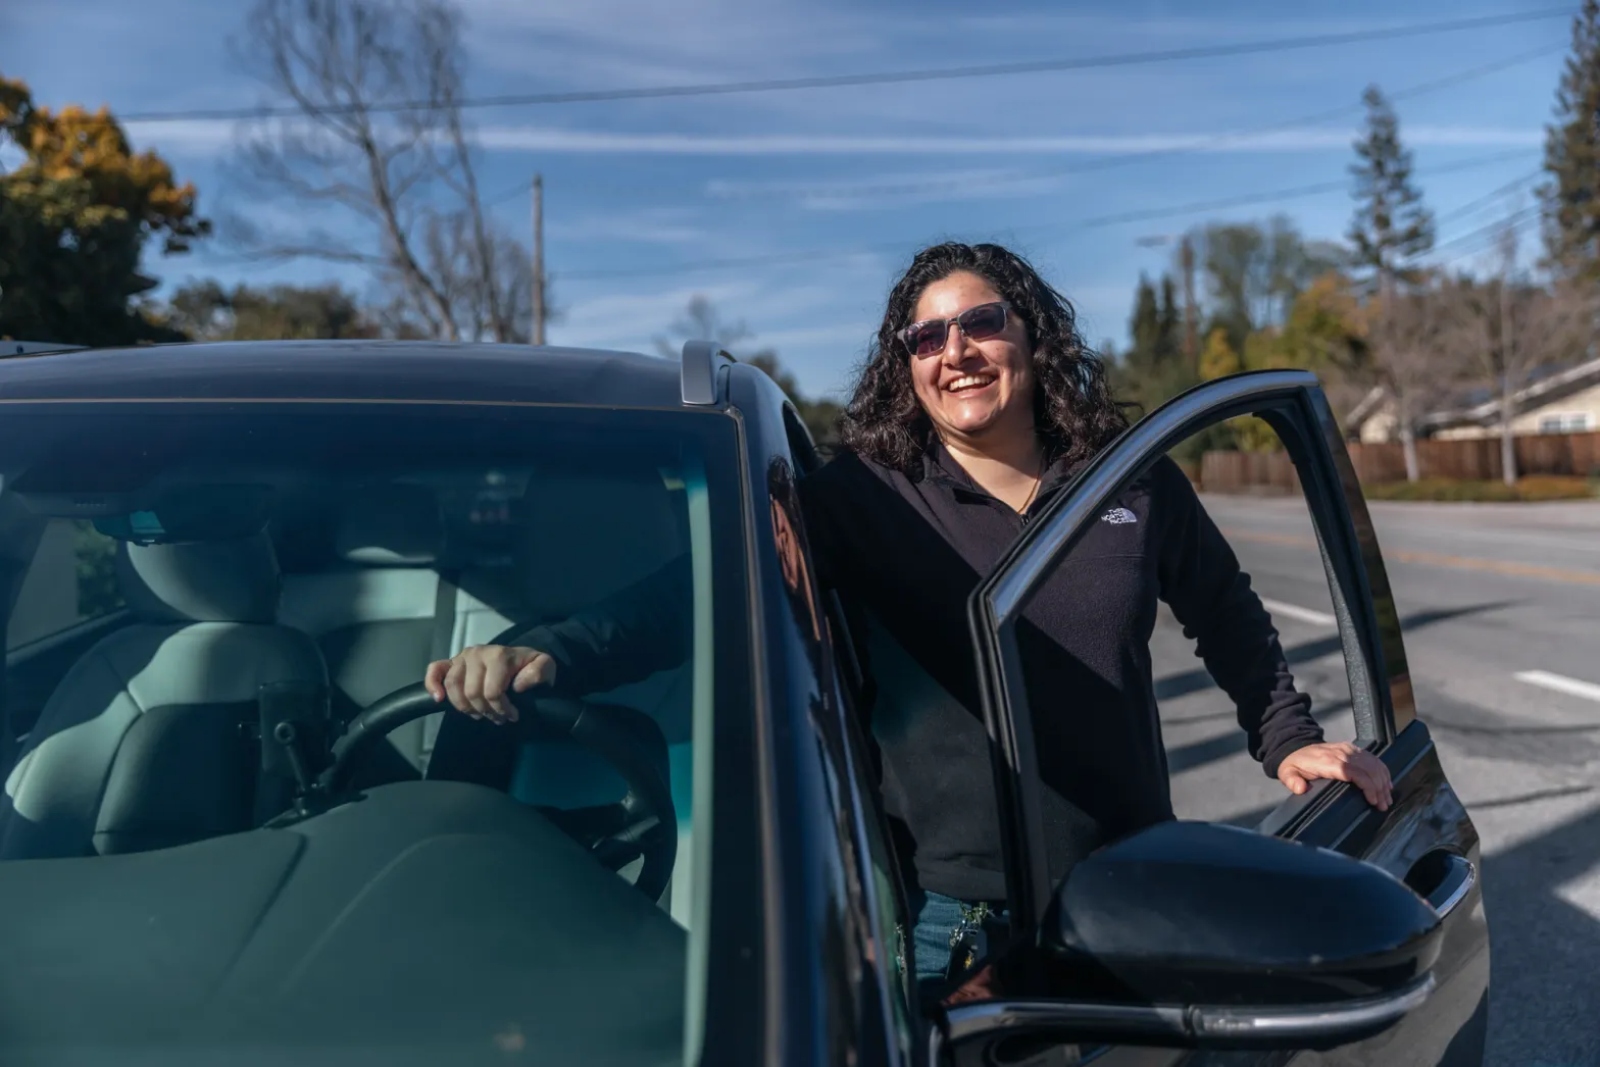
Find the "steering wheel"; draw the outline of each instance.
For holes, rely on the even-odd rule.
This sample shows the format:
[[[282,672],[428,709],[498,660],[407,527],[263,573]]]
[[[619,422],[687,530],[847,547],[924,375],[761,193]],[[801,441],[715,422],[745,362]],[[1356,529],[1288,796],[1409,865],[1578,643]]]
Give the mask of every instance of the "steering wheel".
[[[538,739],[569,739],[605,758],[617,769],[629,790],[618,803],[577,813],[546,811],[553,821],[579,838],[590,838],[589,849],[613,871],[642,856],[644,862],[633,885],[656,902],[667,886],[677,856],[677,817],[663,763],[666,744],[657,722],[638,710],[621,706],[524,693],[510,695],[519,713],[518,722],[505,724],[506,744]],[[329,798],[346,793],[360,760],[396,728],[442,710],[421,682],[403,687],[375,701],[353,718],[332,748],[331,762],[318,781],[318,791]],[[446,714],[461,714],[445,704]]]

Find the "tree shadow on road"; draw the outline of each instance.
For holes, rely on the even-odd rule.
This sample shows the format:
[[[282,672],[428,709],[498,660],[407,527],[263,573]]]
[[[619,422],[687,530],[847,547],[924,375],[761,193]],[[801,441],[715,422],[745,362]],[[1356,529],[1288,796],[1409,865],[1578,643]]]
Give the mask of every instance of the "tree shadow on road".
[[[1402,633],[1408,632],[1457,618],[1499,610],[1514,605],[1511,600],[1445,609],[1433,609],[1404,616],[1401,620]],[[1204,667],[1164,676],[1155,682],[1154,690],[1157,701],[1168,700],[1213,687],[1216,683]],[[1312,661],[1342,652],[1343,646],[1339,635],[1335,633],[1326,637],[1286,647],[1285,654],[1290,666]]]
[[[1491,940],[1491,1003],[1487,1067],[1526,1067],[1531,1064],[1567,1065],[1600,1064],[1600,921],[1559,894],[1559,886],[1590,871],[1600,862],[1600,811],[1592,811],[1512,848],[1487,857],[1483,864],[1485,905]],[[1543,798],[1535,793],[1519,800],[1530,803]]]

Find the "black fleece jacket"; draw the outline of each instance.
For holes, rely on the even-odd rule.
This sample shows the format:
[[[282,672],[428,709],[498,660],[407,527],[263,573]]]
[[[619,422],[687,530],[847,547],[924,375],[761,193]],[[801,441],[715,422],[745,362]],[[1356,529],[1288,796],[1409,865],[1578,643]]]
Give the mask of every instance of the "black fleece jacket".
[[[1159,599],[1170,606],[1212,676],[1233,701],[1251,754],[1271,777],[1288,753],[1324,738],[1304,695],[1296,691],[1276,630],[1235,556],[1176,464],[1164,459],[1116,500],[1042,585],[1017,629],[1044,790],[1046,844],[1053,877],[1105,842],[1173,816],[1149,650]],[[1003,856],[966,603],[976,584],[1072,474],[1065,466],[1052,467],[1024,517],[977,486],[941,447],[935,446],[912,477],[846,453],[800,483],[806,533],[821,578],[867,626],[858,643],[873,689],[871,732],[878,744],[885,806],[909,839],[915,878],[922,888],[971,901],[1004,899]],[[593,692],[679,661],[688,654],[682,604],[689,591],[688,560],[681,557],[641,583],[566,621],[523,634],[516,642],[546,649],[559,661],[561,688]]]

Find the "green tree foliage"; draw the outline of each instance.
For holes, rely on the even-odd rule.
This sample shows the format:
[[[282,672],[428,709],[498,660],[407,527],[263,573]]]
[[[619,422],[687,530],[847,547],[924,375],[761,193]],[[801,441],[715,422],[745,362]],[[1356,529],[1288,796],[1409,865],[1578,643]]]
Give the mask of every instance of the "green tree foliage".
[[[178,338],[153,320],[135,300],[159,284],[138,269],[147,243],[158,239],[165,254],[181,253],[210,231],[210,223],[198,215],[194,186],[177,184],[170,166],[153,152],[134,153],[120,125],[105,108],[93,113],[71,105],[58,113],[35,104],[25,83],[0,77],[0,143],[20,152],[22,163],[0,178],[0,336],[91,345],[112,345]]]
[[[1226,328],[1230,342],[1237,350],[1251,331],[1282,323],[1296,297],[1318,277],[1343,265],[1344,250],[1324,242],[1308,242],[1289,218],[1278,214],[1265,222],[1215,223],[1204,227],[1198,236],[1210,307],[1210,328]]]
[[[1402,275],[1405,261],[1431,250],[1435,234],[1433,218],[1412,180],[1413,158],[1401,142],[1398,118],[1377,86],[1369,86],[1363,98],[1368,112],[1364,137],[1353,144],[1359,161],[1351,166],[1357,206],[1348,235],[1353,245],[1356,264],[1371,271],[1376,286],[1385,288]]]
[[[737,358],[762,370],[789,396],[820,450],[830,452],[839,442],[838,421],[844,410],[841,405],[825,398],[809,398],[801,391],[796,380],[781,364],[774,350],[768,347],[740,355],[744,343],[755,337],[744,322],[725,322],[708,297],[697,293],[691,298],[682,315],[669,328],[668,334],[655,339],[656,348],[666,359],[680,359],[682,343],[691,339],[712,341]]]
[[[1118,362],[1113,385],[1119,396],[1149,410],[1194,383],[1195,370],[1182,355],[1182,311],[1175,296],[1175,286],[1170,276],[1163,276],[1158,289],[1146,276],[1141,276],[1130,323],[1131,345]]]
[[[229,290],[212,279],[183,286],[172,296],[165,314],[166,323],[196,341],[332,339],[369,338],[380,336],[380,331],[353,296],[335,284],[312,286],[275,285],[261,289],[241,284]]]
[[[793,401],[798,413],[821,451],[830,453],[839,443],[838,423],[843,411],[843,406],[831,400],[809,398],[801,391],[795,379],[779,362],[774,354],[768,351],[746,357],[744,361],[763,370]]]
[[[1540,190],[1547,264],[1567,276],[1600,283],[1600,0],[1585,0],[1573,23],[1571,51],[1558,90],[1554,121],[1546,130],[1545,167],[1551,178]]]
[[[78,615],[84,619],[95,618],[125,606],[116,574],[116,541],[97,531],[89,520],[77,520],[75,543]]]

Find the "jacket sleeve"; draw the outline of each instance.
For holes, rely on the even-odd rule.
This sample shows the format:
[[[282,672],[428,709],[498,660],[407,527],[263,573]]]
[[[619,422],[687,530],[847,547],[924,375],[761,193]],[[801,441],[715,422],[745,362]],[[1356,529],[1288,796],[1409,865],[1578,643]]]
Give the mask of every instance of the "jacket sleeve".
[[[684,552],[656,571],[598,603],[556,623],[532,627],[506,642],[547,652],[558,662],[555,692],[570,695],[603,692],[684,663],[691,655],[693,579],[691,556]]]
[[[852,531],[848,517],[851,512],[851,475],[860,473],[841,465],[857,462],[852,458],[839,458],[799,481],[798,492],[806,542],[822,597],[836,599],[839,614],[849,636],[848,649],[835,642],[835,651],[851,657],[859,690],[857,694],[864,737],[871,748],[875,769],[878,756],[871,729],[871,711],[876,699],[877,688],[866,638],[868,621],[860,600],[851,594]]]
[[[1293,751],[1325,739],[1322,729],[1310,713],[1310,698],[1297,690],[1273,622],[1224,536],[1205,511],[1189,481],[1175,463],[1164,459],[1153,472],[1155,495],[1165,513],[1159,531],[1159,577],[1162,599],[1168,603],[1210,674],[1236,705],[1239,725],[1246,731],[1249,754],[1263,765],[1266,775],[1275,778],[1282,760]]]

